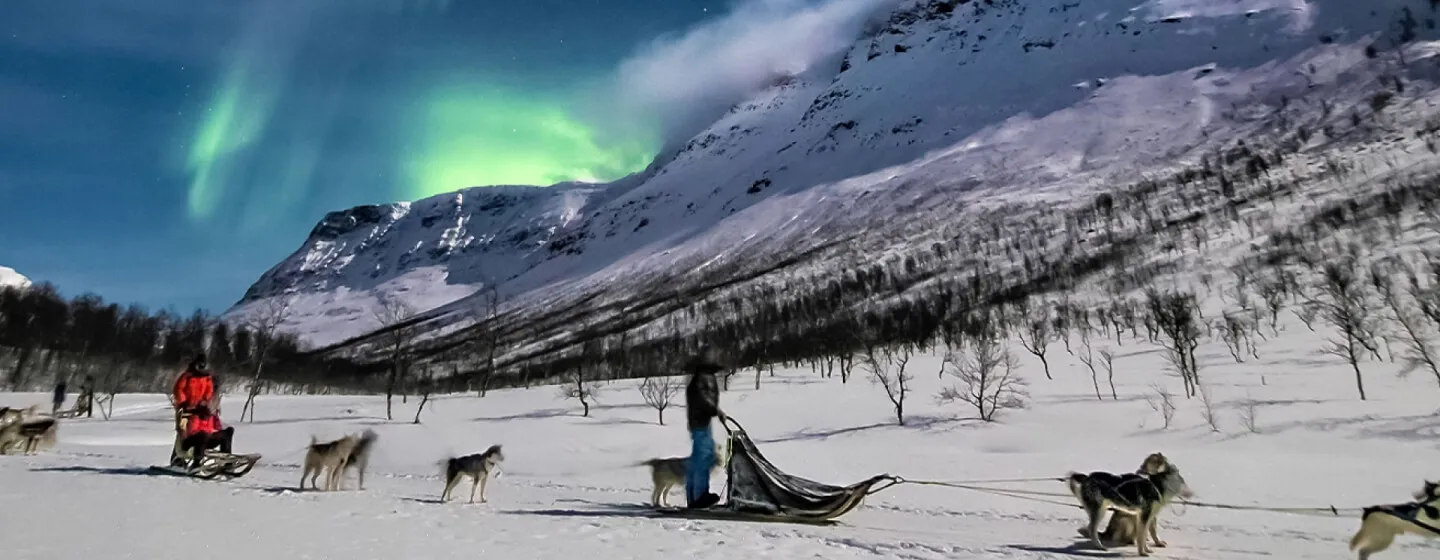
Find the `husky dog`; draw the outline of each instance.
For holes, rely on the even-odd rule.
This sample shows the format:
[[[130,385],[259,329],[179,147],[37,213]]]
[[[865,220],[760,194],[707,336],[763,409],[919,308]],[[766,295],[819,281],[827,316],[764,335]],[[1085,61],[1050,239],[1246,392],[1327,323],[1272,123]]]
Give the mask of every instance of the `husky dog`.
[[[1408,533],[1416,534],[1428,538],[1440,538],[1440,482],[1425,481],[1423,489],[1413,495],[1417,502],[1394,505],[1377,505],[1364,508],[1362,515],[1362,525],[1350,542],[1350,550],[1358,553],[1358,560],[1367,560],[1373,554],[1386,550],[1397,536]]]
[[[472,488],[469,503],[475,503],[476,488],[479,488],[480,503],[486,503],[486,484],[490,474],[498,469],[504,458],[501,445],[497,444],[491,446],[483,452],[459,457],[452,457],[440,462],[445,482],[445,486],[441,499],[442,503],[448,501],[454,488],[458,485],[462,477],[469,477],[472,481]]]
[[[1119,475],[1106,472],[1095,472],[1084,474],[1072,472],[1067,477],[1067,484],[1072,494],[1081,502],[1089,519],[1087,535],[1097,548],[1107,549],[1098,536],[1098,526],[1106,510],[1112,508],[1120,513],[1136,516],[1136,523],[1133,540],[1140,556],[1149,556],[1151,551],[1146,538],[1146,532],[1157,548],[1167,546],[1157,535],[1158,514],[1175,499],[1193,495],[1178,469],[1162,453],[1154,453],[1146,458],[1143,469],[1154,470],[1153,474],[1130,473]]]
[[[379,436],[372,430],[366,429],[358,438],[355,445],[343,463],[342,473],[339,484],[343,490],[343,473],[352,469],[356,470],[358,474],[358,489],[363,490],[365,474],[373,447]]]
[[[1097,537],[1108,546],[1122,545],[1135,542],[1136,517],[1115,509],[1110,517],[1107,528]],[[1141,475],[1153,475],[1158,473],[1165,464],[1160,454],[1151,454],[1134,473]],[[1088,526],[1078,530],[1081,537],[1090,538]]]
[[[353,435],[347,435],[337,440],[326,442],[317,442],[313,434],[303,464],[300,490],[304,490],[306,477],[310,478],[310,484],[313,489],[319,490],[316,481],[320,475],[328,470],[326,477],[327,481],[325,491],[337,490],[348,459],[360,440]]]
[[[25,417],[25,411],[17,408],[4,407],[0,407],[0,428],[11,424],[20,422]]]
[[[689,457],[654,458],[640,463],[635,466],[645,466],[650,468],[653,487],[651,502],[652,506],[656,508],[667,507],[667,497],[672,488],[677,486],[684,487],[686,481]],[[726,460],[722,446],[717,442],[712,471],[724,467]]]
[[[11,448],[19,445],[23,454],[31,455],[43,449],[49,449],[56,444],[59,421],[53,418],[40,418],[32,420],[23,420],[6,424],[0,428],[0,454],[8,454]]]
[[[38,415],[40,405],[36,404],[23,409],[7,407],[0,407],[0,427],[6,426],[14,423],[18,423],[23,421],[27,418],[33,417]]]

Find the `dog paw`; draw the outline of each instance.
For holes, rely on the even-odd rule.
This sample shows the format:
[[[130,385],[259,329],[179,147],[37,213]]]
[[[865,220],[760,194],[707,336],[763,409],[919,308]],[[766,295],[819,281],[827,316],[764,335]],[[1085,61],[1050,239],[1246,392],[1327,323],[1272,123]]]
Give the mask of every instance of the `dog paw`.
[[[1166,542],[1157,540],[1152,543],[1152,546],[1158,548],[1163,548],[1168,546]]]

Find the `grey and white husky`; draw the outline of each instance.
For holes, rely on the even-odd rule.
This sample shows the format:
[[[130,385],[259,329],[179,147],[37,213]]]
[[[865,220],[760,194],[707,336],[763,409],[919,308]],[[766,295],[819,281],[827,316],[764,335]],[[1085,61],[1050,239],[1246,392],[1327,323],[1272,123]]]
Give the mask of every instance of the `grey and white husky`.
[[[491,446],[483,452],[459,457],[452,457],[440,462],[445,482],[445,487],[441,497],[441,503],[448,501],[454,488],[464,476],[472,479],[472,487],[469,503],[475,503],[476,488],[479,490],[481,504],[487,502],[485,489],[490,474],[497,471],[504,458],[501,444]]]
[[[1081,502],[1089,521],[1087,535],[1098,549],[1106,549],[1096,531],[1107,509],[1115,509],[1117,513],[1136,517],[1133,541],[1140,556],[1149,556],[1151,552],[1146,533],[1158,548],[1167,545],[1157,534],[1158,518],[1161,511],[1177,498],[1187,498],[1194,495],[1177,467],[1161,453],[1154,453],[1147,457],[1140,472],[1118,475],[1106,472],[1093,472],[1086,474],[1072,472],[1067,477],[1067,484],[1072,494]]]
[[[18,446],[24,455],[31,455],[54,446],[57,442],[58,420],[47,417],[40,417],[32,419],[25,419],[0,426],[0,454],[9,454],[11,448]]]
[[[667,498],[670,491],[677,486],[684,487],[687,475],[689,456],[682,457],[653,458],[635,465],[649,467],[653,486],[651,501],[652,506],[657,508],[668,507]],[[722,444],[717,443],[713,463],[711,467],[712,471],[723,468],[727,461]]]
[[[1440,482],[1425,481],[1423,489],[1414,494],[1416,502],[1393,505],[1377,505],[1364,508],[1361,527],[1351,539],[1350,550],[1358,553],[1358,560],[1367,560],[1371,555],[1385,550],[1391,546],[1395,537],[1404,534],[1415,534],[1427,538],[1440,538]]]
[[[378,435],[372,430],[367,429],[357,438],[354,446],[343,463],[342,474],[340,478],[340,490],[344,487],[343,473],[353,469],[357,471],[358,477],[358,489],[364,490],[365,473],[368,467],[368,462],[373,451],[374,445],[378,440]]]
[[[313,435],[302,466],[302,476],[299,490],[305,490],[305,480],[309,477],[311,487],[318,490],[316,481],[323,472],[326,476],[325,491],[338,490],[344,469],[351,454],[359,442],[359,438],[353,435],[348,435],[336,440],[319,443]]]

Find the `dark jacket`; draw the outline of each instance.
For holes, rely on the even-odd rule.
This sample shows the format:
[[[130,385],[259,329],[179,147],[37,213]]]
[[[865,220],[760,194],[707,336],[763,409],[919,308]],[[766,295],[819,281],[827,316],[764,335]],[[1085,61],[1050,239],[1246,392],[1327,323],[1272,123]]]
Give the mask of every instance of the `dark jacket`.
[[[720,412],[718,403],[719,389],[714,374],[720,368],[711,366],[691,367],[692,374],[686,390],[686,402],[688,426],[690,430],[695,430],[709,427],[711,422]]]

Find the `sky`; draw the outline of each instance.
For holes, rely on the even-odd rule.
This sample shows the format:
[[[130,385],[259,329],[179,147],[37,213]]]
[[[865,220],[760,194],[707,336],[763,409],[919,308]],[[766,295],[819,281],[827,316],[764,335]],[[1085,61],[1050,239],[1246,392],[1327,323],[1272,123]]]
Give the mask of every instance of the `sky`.
[[[37,281],[51,281],[68,297],[91,291],[113,302],[224,312],[266,270],[297,249],[324,213],[360,205],[412,200],[471,186],[613,180],[644,168],[659,151],[779,72],[799,71],[854,39],[856,14],[885,0],[245,0],[206,3],[188,0],[5,0],[0,12],[0,262]]]

